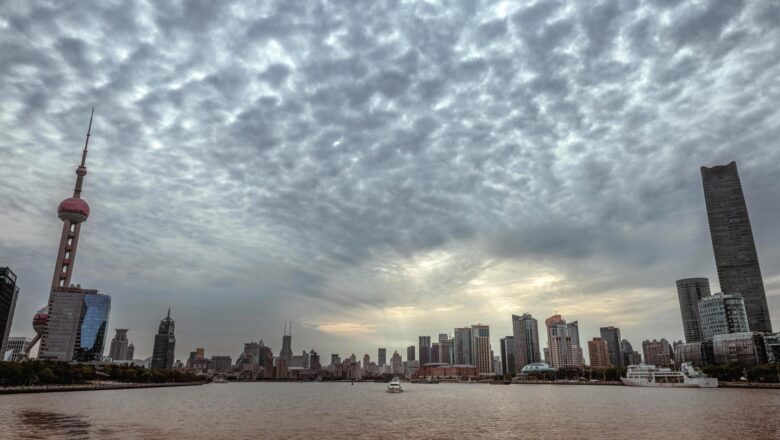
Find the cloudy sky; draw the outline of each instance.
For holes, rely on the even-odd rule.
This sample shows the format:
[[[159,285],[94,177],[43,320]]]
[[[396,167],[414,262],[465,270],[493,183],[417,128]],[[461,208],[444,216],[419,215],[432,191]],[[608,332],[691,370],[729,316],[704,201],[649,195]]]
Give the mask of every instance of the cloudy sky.
[[[4,0],[0,20],[0,155],[0,232],[0,263],[17,271],[21,292],[12,334],[32,336],[30,316],[46,302],[61,226],[55,207],[71,193],[91,106],[95,114],[84,194],[93,211],[83,229],[73,281],[113,296],[110,327],[129,328],[138,358],[150,355],[157,326],[170,305],[177,327],[177,358],[202,345],[208,354],[238,355],[246,341],[261,339],[278,351],[285,319],[293,321],[293,350],[376,356],[378,345],[401,351],[417,339],[479,322],[490,324],[496,352],[499,338],[511,333],[511,314],[529,312],[541,320],[557,312],[580,322],[582,345],[604,325],[616,325],[636,348],[644,338],[683,338],[674,280],[703,275],[718,289],[698,167],[737,161],[753,225],[774,327],[780,329],[780,109],[780,4],[772,2],[607,1],[603,2],[353,1],[161,2]]]

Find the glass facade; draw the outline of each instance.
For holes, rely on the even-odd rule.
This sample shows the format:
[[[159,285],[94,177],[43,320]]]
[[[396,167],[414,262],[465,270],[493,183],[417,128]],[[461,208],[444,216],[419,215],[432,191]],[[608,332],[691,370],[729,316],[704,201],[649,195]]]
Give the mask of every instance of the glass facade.
[[[74,354],[74,360],[80,362],[93,362],[100,361],[104,351],[108,319],[110,311],[111,300],[109,296],[100,294],[94,294],[92,295],[84,295],[82,306],[81,322],[79,328],[79,336],[77,340],[77,345]]]
[[[741,295],[737,293],[717,293],[711,296],[703,298],[699,303],[699,310],[702,333],[704,340],[711,340],[715,335],[746,332],[750,331],[748,324],[748,318],[746,313],[745,304]]]

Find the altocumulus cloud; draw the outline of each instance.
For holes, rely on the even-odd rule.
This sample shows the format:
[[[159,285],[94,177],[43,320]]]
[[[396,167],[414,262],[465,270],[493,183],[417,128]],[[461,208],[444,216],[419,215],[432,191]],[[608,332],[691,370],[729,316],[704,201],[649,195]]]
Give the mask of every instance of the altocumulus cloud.
[[[780,326],[779,178],[780,8],[773,2],[540,1],[535,3],[462,1],[278,2],[7,1],[0,21],[1,162],[0,263],[16,268],[23,286],[13,333],[31,334],[28,317],[45,302],[59,228],[53,209],[69,193],[90,107],[97,107],[85,194],[94,212],[84,229],[74,279],[113,295],[111,327],[128,327],[140,355],[150,354],[155,327],[169,305],[177,322],[179,356],[200,345],[212,354],[237,354],[245,340],[262,338],[278,351],[284,320],[294,320],[294,350],[316,348],[323,353],[374,353],[377,345],[400,350],[422,334],[434,334],[477,321],[492,324],[494,340],[511,332],[510,313],[530,312],[542,319],[557,311],[580,321],[584,339],[596,334],[600,325],[618,325],[635,345],[645,337],[682,337],[674,280],[685,276],[708,276],[717,290],[698,167],[739,161],[776,328]]]

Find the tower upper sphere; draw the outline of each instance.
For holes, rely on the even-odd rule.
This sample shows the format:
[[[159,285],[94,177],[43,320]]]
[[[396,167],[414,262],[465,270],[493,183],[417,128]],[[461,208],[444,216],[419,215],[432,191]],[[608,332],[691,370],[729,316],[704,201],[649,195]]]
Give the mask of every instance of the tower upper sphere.
[[[62,201],[58,207],[58,215],[61,220],[68,220],[72,223],[77,224],[86,221],[90,213],[90,209],[87,203],[83,200],[79,198],[69,198]]]

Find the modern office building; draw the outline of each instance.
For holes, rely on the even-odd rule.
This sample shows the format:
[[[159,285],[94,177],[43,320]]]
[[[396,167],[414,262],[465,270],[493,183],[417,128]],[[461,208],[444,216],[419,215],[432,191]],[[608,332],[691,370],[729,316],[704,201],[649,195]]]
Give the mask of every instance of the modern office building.
[[[421,366],[431,362],[430,358],[431,352],[431,336],[419,336],[419,360]]]
[[[453,347],[454,342],[453,339],[448,339],[444,338],[446,339],[440,340],[438,350],[439,350],[438,361],[441,363],[451,364],[455,364],[453,357],[454,352]]]
[[[9,336],[7,345],[6,345],[3,353],[3,357],[5,357],[5,354],[10,351],[10,354],[6,360],[11,361],[19,361],[24,356],[24,352],[25,348],[31,341],[28,337],[21,337]]]
[[[476,324],[471,326],[472,330],[472,356],[473,364],[477,369],[480,374],[489,374],[493,373],[493,356],[490,341],[489,325]]]
[[[285,326],[283,336],[283,340],[282,347],[279,354],[279,359],[281,359],[285,362],[287,366],[291,365],[292,358],[293,354],[291,346],[291,327],[292,323],[285,322]]]
[[[509,374],[513,376],[516,374],[516,367],[515,348],[516,344],[513,336],[507,336],[500,339],[500,356],[503,374]]]
[[[520,316],[516,315],[512,315],[512,320],[513,336],[515,344],[515,372],[521,371],[524,366],[531,363],[539,363],[542,361],[540,352],[539,333],[537,320],[527,313]]]
[[[128,329],[115,329],[116,333],[114,338],[112,339],[109,352],[109,357],[114,361],[121,361],[132,360],[132,356],[128,356],[129,341],[127,337]]]
[[[439,347],[439,343],[436,342],[431,344],[430,355],[430,362],[433,363],[440,363],[439,356],[440,352]]]
[[[713,248],[721,291],[727,293],[740,293],[744,299],[750,331],[772,333],[768,306],[751,226],[736,163],[732,162],[727,165],[701,168],[705,200]]]
[[[679,365],[685,362],[693,364],[695,366],[700,367],[712,363],[711,361],[712,355],[707,353],[712,351],[712,342],[707,342],[699,341],[697,342],[693,342],[674,345],[674,359],[676,364]]]
[[[607,343],[603,338],[594,338],[590,341],[588,341],[588,348],[591,368],[609,368],[613,366]]]
[[[381,368],[387,364],[386,359],[386,348],[378,348],[378,363]]]
[[[601,326],[600,331],[601,338],[607,345],[611,367],[622,368],[625,366],[623,362],[623,357],[620,346],[621,342],[620,329],[612,326],[602,327]]]
[[[776,364],[780,363],[780,333],[775,333],[771,334],[765,334],[763,337],[764,347],[766,354],[767,362],[771,364]]]
[[[658,367],[668,367],[673,365],[674,361],[672,348],[666,339],[662,339],[659,341],[654,339],[651,341],[646,339],[642,344],[645,363],[649,365],[654,365]]]
[[[553,315],[545,321],[548,338],[548,357],[547,362],[551,367],[556,368],[575,367],[577,364],[577,353],[568,332],[568,327],[565,320],[559,315]]]
[[[703,341],[698,305],[700,300],[711,295],[708,278],[688,278],[676,280],[677,291],[686,343]]]
[[[173,365],[175,353],[175,324],[170,315],[170,309],[168,309],[168,315],[161,321],[158,329],[158,333],[155,337],[152,360],[151,365],[151,369],[162,370],[167,369],[171,369]]]
[[[16,275],[9,267],[0,267],[0,359],[2,359],[4,354],[8,350],[7,346],[9,338],[16,304],[19,292],[19,288],[16,284]]]
[[[313,349],[311,349],[309,353],[309,363],[308,368],[316,372],[319,372],[322,368],[319,354]]]
[[[407,347],[407,361],[417,360],[416,359],[416,355],[415,353],[416,349],[414,345],[412,345]]]
[[[232,358],[229,356],[212,356],[211,361],[211,365],[215,373],[224,373],[229,372],[232,368]]]
[[[454,363],[457,365],[472,365],[471,347],[472,333],[471,327],[454,328],[454,346],[455,358]]]
[[[767,355],[765,349],[763,335],[757,332],[740,332],[742,333],[718,334],[714,336],[712,341],[715,364],[723,364],[736,363],[742,366],[747,367],[767,363]]]
[[[334,366],[341,363],[342,362],[339,354],[331,354],[331,366]]]
[[[748,323],[749,319],[746,313],[745,304],[741,295],[737,293],[718,293],[702,299],[699,303],[699,310],[703,341],[704,340],[710,341],[715,335],[746,332],[750,331]]]
[[[621,342],[621,354],[622,352],[624,366],[634,365],[638,365],[642,363],[642,356],[638,351],[634,351],[632,346],[628,340],[624,339]]]

